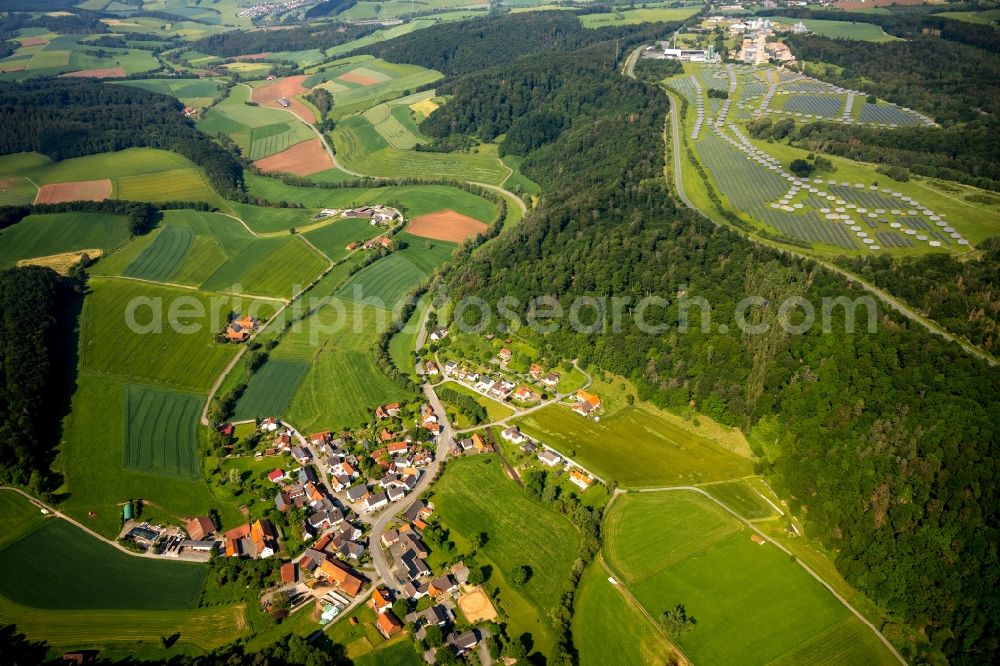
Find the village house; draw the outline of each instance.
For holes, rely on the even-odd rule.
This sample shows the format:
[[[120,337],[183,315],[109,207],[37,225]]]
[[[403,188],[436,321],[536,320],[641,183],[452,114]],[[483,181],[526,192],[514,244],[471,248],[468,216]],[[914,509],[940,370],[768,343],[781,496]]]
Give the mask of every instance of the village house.
[[[510,426],[502,431],[501,437],[506,440],[516,444],[523,442],[526,438],[519,430],[518,426]]]
[[[538,453],[538,457],[539,461],[548,466],[553,467],[559,465],[562,461],[561,457],[548,449],[545,449]]]
[[[475,433],[472,438],[472,442],[478,453],[489,453],[494,451],[493,446],[485,441],[479,433]]]
[[[356,596],[360,592],[364,582],[352,572],[345,567],[330,559],[323,559],[318,568],[320,575],[327,580],[338,585],[343,592],[352,597]]]
[[[438,341],[442,340],[448,336],[448,330],[444,328],[436,328],[431,332],[430,337],[432,341]]]
[[[267,475],[269,480],[274,483],[279,483],[284,480],[286,475],[284,471],[280,469],[275,469]]]
[[[307,463],[311,460],[311,454],[305,449],[299,446],[293,446],[290,451],[293,458],[298,462],[303,465]]]
[[[370,512],[386,506],[389,501],[387,495],[383,492],[372,494],[365,499],[365,509]]]
[[[601,406],[601,399],[596,395],[589,393],[581,388],[576,394],[577,403],[572,407],[573,411],[583,416],[589,415],[591,411],[595,410]]]
[[[450,376],[457,370],[458,366],[454,361],[447,361],[442,365],[444,373]]]
[[[257,520],[252,525],[248,523],[228,531],[224,534],[225,540],[225,551],[227,556],[234,557],[244,556],[263,559],[272,556],[278,548],[277,535],[273,526],[268,520]]]
[[[529,369],[529,374],[534,380],[538,380],[542,374],[542,368],[537,364],[532,363]]]
[[[385,612],[377,614],[377,618],[375,624],[381,634],[387,639],[401,630],[402,626],[400,622],[390,610]]]
[[[456,582],[449,573],[432,581],[429,586],[428,591],[431,596],[436,597],[446,594],[450,594],[458,589],[458,586]]]
[[[514,391],[514,398],[522,402],[534,402],[539,400],[539,395],[526,386],[521,386]]]
[[[509,362],[512,357],[512,351],[506,348],[502,348],[498,353],[498,357],[503,364]]]
[[[549,387],[555,387],[558,385],[560,378],[558,373],[552,372],[544,376],[541,381],[544,384]]]
[[[430,376],[435,376],[439,374],[438,366],[432,361],[427,361],[424,366],[426,374]]]
[[[346,496],[349,502],[353,503],[364,500],[369,496],[369,490],[365,484],[360,484],[350,488],[346,492]]]
[[[259,429],[263,432],[273,433],[278,430],[280,426],[280,422],[276,418],[272,417],[269,417],[262,420],[260,424]]]
[[[575,469],[570,472],[570,478],[571,482],[578,486],[581,490],[586,491],[593,482],[593,478]]]
[[[404,454],[408,452],[409,446],[408,442],[402,441],[399,441],[390,443],[386,447],[386,451],[391,455],[395,455]]]
[[[245,342],[252,334],[257,327],[257,323],[256,319],[249,315],[244,316],[233,320],[226,326],[225,335],[227,340],[237,342]]]
[[[387,610],[391,607],[392,601],[387,590],[384,588],[380,587],[373,590],[372,595],[368,602],[368,606],[378,613],[381,613]]]
[[[520,450],[524,453],[529,455],[534,453],[537,449],[534,443],[529,440],[525,442],[520,446]]]
[[[453,647],[459,656],[475,648],[479,641],[478,635],[475,630],[470,630],[460,634],[452,634],[448,636],[447,643]]]

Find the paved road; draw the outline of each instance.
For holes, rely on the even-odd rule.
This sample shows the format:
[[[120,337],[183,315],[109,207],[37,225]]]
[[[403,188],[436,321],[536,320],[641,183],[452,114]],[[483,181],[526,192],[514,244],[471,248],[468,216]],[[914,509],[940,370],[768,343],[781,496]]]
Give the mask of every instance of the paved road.
[[[997,358],[969,342],[951,333],[935,322],[925,317],[903,302],[855,274],[828,261],[810,254],[801,253],[767,240],[748,235],[746,231],[730,225],[724,225],[693,204],[687,196],[683,186],[681,153],[682,147],[679,130],[680,124],[678,109],[680,104],[675,96],[668,92],[671,110],[671,129],[674,181],[675,189],[680,200],[688,207],[719,226],[726,226],[752,242],[772,248],[787,254],[811,260],[857,284],[908,319],[921,325],[931,332],[959,345],[968,353],[995,367],[999,362]]]

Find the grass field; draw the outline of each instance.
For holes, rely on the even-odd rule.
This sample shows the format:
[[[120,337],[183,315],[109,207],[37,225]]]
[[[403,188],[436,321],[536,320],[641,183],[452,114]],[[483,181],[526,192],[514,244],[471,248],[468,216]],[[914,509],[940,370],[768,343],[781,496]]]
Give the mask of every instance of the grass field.
[[[419,300],[416,307],[403,328],[391,338],[389,349],[390,356],[393,362],[400,371],[409,375],[415,380],[417,379],[415,371],[414,355],[416,340],[420,326],[424,319],[424,315],[431,302],[430,296],[425,294]]]
[[[484,531],[490,536],[487,544],[479,550],[479,557],[488,559],[495,567],[494,578],[500,575],[501,603],[509,614],[509,632],[516,636],[525,631],[531,632],[539,648],[546,650],[552,637],[547,612],[556,605],[579,549],[579,535],[566,518],[530,500],[505,474],[498,457],[491,455],[455,459],[449,462],[445,473],[434,487],[433,499],[438,517],[451,531],[453,541],[457,537],[467,543]],[[507,583],[517,568],[528,565],[533,574],[523,586],[514,586]]]
[[[306,285],[327,267],[324,258],[301,239],[286,235],[272,238],[256,238],[237,220],[220,214],[186,210],[165,211],[163,221],[159,228],[145,236],[137,238],[101,263],[95,273],[110,275],[122,275],[199,287],[208,290],[229,291],[289,299],[295,285]]]
[[[425,663],[421,655],[416,650],[411,640],[401,640],[387,646],[359,656],[352,661],[357,666],[420,666]]]
[[[160,64],[150,51],[131,48],[97,48],[88,44],[83,35],[48,35],[48,42],[41,45],[20,46],[11,56],[0,60],[0,70],[23,67],[23,71],[12,71],[5,74],[0,74],[0,78],[15,79],[19,80],[43,76],[52,76],[82,70],[120,68],[128,75],[151,71],[159,68]]]
[[[313,209],[283,208],[273,208],[261,207],[233,202],[229,202],[235,214],[241,219],[256,233],[264,235],[286,232],[293,227],[302,228],[312,224],[311,217],[317,211]]]
[[[251,129],[249,159],[256,160],[281,152],[301,142],[316,138],[313,133],[304,123],[297,121],[272,124]]]
[[[575,452],[574,459],[606,480],[613,480],[626,487],[634,487],[701,483],[742,477],[752,473],[751,461],[730,452],[714,442],[672,423],[641,407],[628,407],[598,422],[582,418],[563,406],[552,405],[518,420],[517,424],[523,431],[564,453]]]
[[[283,415],[295,392],[310,367],[306,361],[275,360],[267,363],[253,375],[235,409],[234,419],[241,420]]]
[[[988,25],[996,25],[1000,20],[1000,9],[993,9],[985,11],[964,11],[942,12],[934,15],[953,19],[965,22]]]
[[[418,106],[430,104],[432,109],[437,107],[431,100],[434,96],[434,90],[429,90],[383,103],[370,108],[364,111],[363,116],[392,147],[405,150],[411,149],[418,143],[424,143],[430,140],[419,131],[414,118],[418,112],[412,109],[415,105],[419,108],[429,108]]]
[[[262,106],[248,106],[251,89],[244,85],[238,85],[233,87],[226,98],[203,114],[197,125],[202,131],[212,136],[220,132],[229,135],[237,144],[245,155],[251,155],[254,129],[271,126],[280,126],[303,125],[299,122],[294,120],[290,114],[284,110]]]
[[[114,198],[132,201],[162,202],[167,201],[184,201],[218,203],[219,198],[201,171],[196,168],[185,168],[151,174],[120,177],[114,181]]]
[[[220,83],[213,79],[186,78],[178,79],[163,79],[131,80],[119,83],[175,97],[184,105],[199,108],[203,108],[211,103],[220,90]]]
[[[836,39],[847,39],[872,42],[880,42],[897,41],[899,38],[886,34],[880,26],[870,23],[857,23],[849,21],[814,19],[802,19],[783,17],[774,17],[770,20],[791,26],[800,21],[811,31],[816,34]]]
[[[0,551],[0,565],[6,573],[0,580],[0,595],[19,604],[36,608],[63,609],[173,610],[195,608],[208,571],[207,567],[200,564],[151,560],[130,556],[91,536],[65,521],[53,520]]]
[[[473,152],[438,153],[401,150],[393,147],[362,114],[344,119],[338,124],[332,135],[338,157],[346,168],[368,175],[379,176],[396,175],[429,178],[446,178],[500,184],[510,175],[510,170],[499,161],[495,144],[483,144]]]
[[[126,389],[125,404],[126,439],[124,464],[126,468],[171,475],[194,480],[200,479],[200,462],[198,454],[198,421],[203,400],[195,394],[183,393],[130,383]]]
[[[585,573],[578,588],[574,607],[573,628],[573,644],[579,652],[579,663],[583,666],[604,666],[608,664],[658,664],[670,648],[663,637],[650,621],[623,593],[620,587],[611,584],[603,567],[594,563]]]
[[[772,518],[779,516],[779,510],[769,502],[764,493],[769,491],[759,478],[753,478],[706,485],[703,489],[748,520],[758,520]]]
[[[747,529],[707,499],[687,491],[622,496],[611,508],[605,522],[604,557],[610,566],[654,618],[680,602],[698,624],[677,640],[680,646],[695,663],[873,663],[891,663],[893,657],[839,601],[795,563],[769,543],[754,544]]]
[[[5,177],[0,177],[0,205],[24,205],[32,203],[38,191],[38,189],[27,179],[15,176],[7,176]]]
[[[33,640],[44,640],[54,649],[62,651],[89,649],[121,648],[133,655],[137,652],[162,649],[162,637],[179,633],[177,644],[191,647],[199,651],[209,651],[231,642],[248,631],[242,605],[219,606],[210,608],[167,611],[161,610],[66,610],[38,609],[19,605],[0,597],[0,624],[17,624],[17,630]]]
[[[46,256],[88,248],[114,249],[129,238],[126,220],[122,217],[99,214],[74,212],[28,216],[18,223],[0,231],[0,268],[7,268],[15,265],[19,260]]]
[[[51,519],[42,514],[38,507],[19,494],[11,490],[0,490],[0,524],[3,528],[0,532],[0,550],[33,532]]]
[[[486,411],[488,418],[492,421],[503,419],[513,414],[514,410],[507,406],[495,400],[485,397],[473,390],[459,383],[450,381],[443,386],[457,392],[474,398]]]
[[[121,504],[129,498],[142,498],[156,504],[144,507],[144,516],[178,522],[183,516],[202,515],[214,507],[219,511],[225,526],[235,526],[240,518],[235,504],[216,498],[203,480],[192,481],[162,474],[154,474],[124,468],[126,432],[123,407],[129,382],[117,377],[83,372],[78,377],[70,414],[63,423],[64,435],[55,467],[65,478],[60,491],[68,496],[61,506],[64,511],[92,529],[108,537],[115,536],[120,526]]]
[[[401,252],[396,252],[359,271],[338,293],[341,298],[371,305],[378,308],[392,311],[399,305],[405,295],[416,287],[427,278],[428,274]]]
[[[234,347],[213,342],[214,332],[202,324],[201,332],[187,335],[168,323],[166,310],[174,298],[185,297],[203,308],[206,313],[211,312],[210,296],[204,293],[175,289],[130,281],[106,279],[94,276],[89,283],[93,291],[85,300],[81,323],[80,352],[82,370],[143,380],[183,389],[206,390],[236,351]],[[140,325],[152,325],[155,321],[150,311],[162,311],[162,331],[145,333],[142,328],[132,329],[126,321],[129,303],[136,304],[149,303],[151,307],[136,307],[134,321]],[[220,297],[221,302],[232,302],[230,298]]]
[[[678,8],[657,8],[635,9],[605,13],[584,15],[580,17],[581,23],[585,28],[599,28],[609,26],[619,26],[653,22],[664,22],[681,21],[697,13],[701,7],[693,6]]]

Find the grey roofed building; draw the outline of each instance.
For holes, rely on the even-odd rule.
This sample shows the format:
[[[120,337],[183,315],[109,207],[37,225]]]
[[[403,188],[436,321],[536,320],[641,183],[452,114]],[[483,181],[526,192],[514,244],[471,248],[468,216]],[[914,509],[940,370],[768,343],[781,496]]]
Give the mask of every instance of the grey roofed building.
[[[304,484],[308,482],[316,483],[317,477],[312,467],[310,466],[304,466],[299,470],[298,479],[299,483]]]
[[[459,563],[451,567],[451,572],[458,584],[463,585],[467,583],[470,573],[470,569],[463,564]]]
[[[527,441],[520,446],[521,451],[527,454],[531,454],[535,452],[537,448],[533,442]]]
[[[361,484],[348,489],[346,493],[348,500],[354,502],[363,499],[369,495],[367,485]]]
[[[346,541],[339,547],[338,552],[345,557],[357,560],[364,554],[365,550],[364,546],[358,543],[351,541]]]
[[[402,518],[408,522],[414,522],[419,516],[420,511],[428,505],[422,500],[416,500],[410,505],[402,515]]]
[[[443,626],[451,620],[451,615],[449,610],[444,606],[440,604],[436,604],[417,614],[417,619],[422,620],[426,625],[435,624],[439,626]]]
[[[471,630],[458,634],[451,634],[447,640],[448,644],[453,645],[457,650],[461,654],[471,649],[477,645],[479,641],[479,637],[475,630]]]

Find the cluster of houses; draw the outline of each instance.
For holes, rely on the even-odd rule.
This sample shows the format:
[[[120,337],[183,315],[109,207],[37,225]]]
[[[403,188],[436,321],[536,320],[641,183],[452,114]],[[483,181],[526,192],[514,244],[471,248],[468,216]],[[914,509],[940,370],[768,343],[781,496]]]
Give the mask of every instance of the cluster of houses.
[[[449,451],[452,456],[460,456],[466,454],[476,454],[491,453],[495,451],[493,445],[485,441],[479,433],[475,433],[469,438],[464,438],[452,441],[449,446]]]
[[[443,364],[441,369],[448,378],[464,384],[473,389],[495,399],[502,401],[509,399],[514,399],[520,402],[529,403],[536,402],[541,399],[541,395],[528,386],[520,386],[509,378],[505,377],[491,377],[459,365],[452,359]],[[540,366],[532,365],[531,377],[550,388],[557,386],[560,376],[556,373],[550,373],[542,377]],[[430,375],[435,375],[439,373],[438,368],[430,361],[425,366],[425,371]]]
[[[434,510],[422,500],[416,500],[401,515],[401,524],[383,533],[381,538],[382,544],[388,550],[391,560],[391,570],[399,585],[400,594],[411,600],[416,600],[428,596],[439,601],[457,592],[460,585],[468,582],[469,568],[460,565],[452,568],[448,573],[436,576],[425,561],[430,552],[420,536],[427,527],[427,522]]]
[[[279,547],[277,533],[270,521],[263,519],[259,519],[251,523],[245,524],[227,531],[224,534],[226,557],[248,557],[252,559],[260,559],[267,558],[275,554]]]
[[[373,205],[371,206],[364,206],[345,210],[342,215],[346,218],[368,218],[373,226],[386,225],[390,225],[396,220],[401,218],[400,212],[394,208],[389,207],[382,205]]]
[[[509,426],[501,432],[501,437],[511,443],[520,445],[520,450],[527,455],[535,454],[540,463],[547,467],[552,468],[560,467],[564,470],[569,470],[569,480],[582,491],[586,491],[594,482],[594,478],[589,474],[568,460],[564,460],[558,453],[542,444],[534,441],[522,432],[515,426]]]
[[[383,248],[391,250],[394,246],[394,240],[386,235],[381,235],[374,238],[368,239],[360,243],[356,241],[352,241],[345,246],[346,251],[354,251],[360,248],[364,250],[370,250],[374,248]]]

